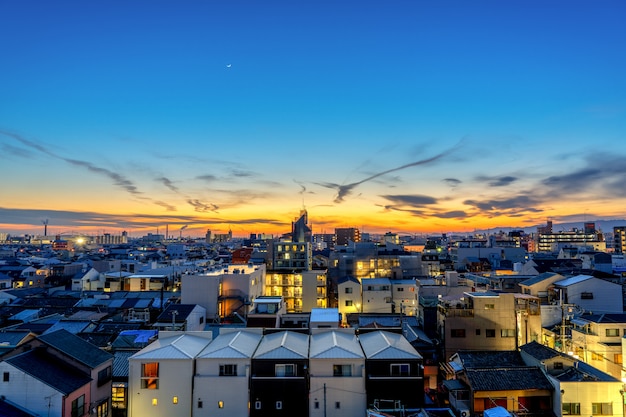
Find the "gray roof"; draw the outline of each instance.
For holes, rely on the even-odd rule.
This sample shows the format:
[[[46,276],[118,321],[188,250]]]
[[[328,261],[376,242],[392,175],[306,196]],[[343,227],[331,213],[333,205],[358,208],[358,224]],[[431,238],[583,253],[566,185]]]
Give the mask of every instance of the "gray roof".
[[[252,357],[260,342],[263,337],[261,333],[243,330],[234,332],[220,334],[207,346],[199,353],[198,358],[239,358],[243,359]]]
[[[310,340],[310,358],[325,359],[351,359],[364,358],[365,356],[356,336],[354,333],[350,333],[338,331],[325,331],[325,332],[313,334]]]
[[[128,351],[120,350],[114,352],[114,358],[112,370],[112,376],[115,378],[128,378],[129,374],[129,364],[128,360],[136,351]]]
[[[519,285],[527,286],[531,286],[558,275],[558,274],[551,272],[545,272],[533,277],[520,282]]]
[[[326,322],[333,321],[338,323],[340,321],[338,308],[311,308],[310,323],[321,322]]]
[[[44,349],[37,348],[7,359],[5,361],[20,370],[60,392],[66,395],[70,394],[91,382],[91,378],[84,373],[62,362],[56,357],[46,352]]]
[[[102,350],[96,346],[65,330],[61,329],[54,332],[44,334],[38,337],[39,340],[49,345],[91,368],[95,368],[107,361],[112,360],[112,355]]]
[[[522,367],[508,368],[505,367],[501,368],[492,368],[486,369],[482,368],[466,369],[465,373],[473,391],[495,391],[518,390],[531,390],[535,389],[548,390],[553,390],[554,388],[544,373],[537,367]]]
[[[262,340],[253,356],[256,359],[307,359],[309,348],[309,336],[307,335],[291,331],[284,331],[265,335]]]
[[[516,351],[459,351],[453,356],[457,356],[465,369],[491,367],[496,365],[502,367],[525,367],[526,365],[522,358],[520,353]]]
[[[16,346],[25,339],[32,333],[27,330],[4,330],[0,332],[0,346],[5,346],[14,347]]]
[[[386,360],[405,359],[422,359],[422,357],[402,335],[385,331],[373,331],[359,336],[359,340],[367,359],[382,359]]]
[[[89,321],[62,320],[54,324],[48,329],[43,333],[45,334],[54,332],[63,329],[73,334],[77,334],[81,332],[86,331],[88,327],[95,327],[95,325]]]
[[[567,278],[555,282],[554,285],[563,287],[579,283],[590,279],[594,279],[594,277],[590,275],[579,275]]]
[[[575,381],[590,382],[620,382],[620,380],[593,367],[581,361],[577,361],[576,366],[568,369],[568,370],[561,374],[556,376],[555,378],[563,382]]]
[[[190,334],[179,334],[168,337],[160,338],[155,341],[131,357],[131,359],[193,359],[211,342],[211,338],[204,337]]]
[[[547,346],[541,344],[535,341],[534,341],[521,346],[520,350],[528,354],[534,358],[541,361],[542,360],[551,359],[557,357],[567,357],[574,361],[574,358],[561,353]]]
[[[622,324],[626,323],[626,313],[609,313],[605,314],[591,314],[579,316],[577,319],[587,322],[586,324],[590,322],[597,323],[611,323]]]

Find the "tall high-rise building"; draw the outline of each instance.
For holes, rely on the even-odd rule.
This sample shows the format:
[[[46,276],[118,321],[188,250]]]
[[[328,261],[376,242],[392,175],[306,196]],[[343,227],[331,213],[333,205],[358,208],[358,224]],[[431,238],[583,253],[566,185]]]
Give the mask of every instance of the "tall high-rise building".
[[[335,228],[336,241],[336,245],[346,245],[350,242],[361,242],[361,234],[359,229],[355,228]]]
[[[615,253],[623,254],[626,253],[626,226],[619,226],[614,228],[614,245]]]

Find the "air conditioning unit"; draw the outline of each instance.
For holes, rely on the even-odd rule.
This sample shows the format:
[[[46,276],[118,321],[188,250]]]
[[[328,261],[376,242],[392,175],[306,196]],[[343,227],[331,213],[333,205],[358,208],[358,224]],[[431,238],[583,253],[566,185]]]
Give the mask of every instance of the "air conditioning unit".
[[[470,410],[466,409],[460,409],[459,412],[459,417],[470,417]]]

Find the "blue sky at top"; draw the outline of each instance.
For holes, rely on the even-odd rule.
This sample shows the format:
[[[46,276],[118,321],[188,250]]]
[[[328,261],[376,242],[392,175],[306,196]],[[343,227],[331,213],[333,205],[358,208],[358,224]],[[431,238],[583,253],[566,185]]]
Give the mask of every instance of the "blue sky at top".
[[[167,222],[221,228],[240,222],[250,228],[290,221],[304,201],[312,218],[325,225],[388,223],[390,228],[421,230],[432,220],[439,230],[471,229],[473,223],[512,226],[566,216],[624,217],[624,170],[619,165],[626,155],[626,2],[622,1],[552,1],[263,1],[33,1],[0,3],[2,63],[0,90],[0,176],[11,179],[0,184],[0,232],[13,224],[37,228],[44,209],[74,212],[84,223],[64,217],[68,229],[94,224],[111,228],[115,222],[99,222],[99,215],[134,218],[121,226],[135,228]],[[337,202],[337,186],[355,183],[347,199]],[[444,153],[435,161],[375,175]]]

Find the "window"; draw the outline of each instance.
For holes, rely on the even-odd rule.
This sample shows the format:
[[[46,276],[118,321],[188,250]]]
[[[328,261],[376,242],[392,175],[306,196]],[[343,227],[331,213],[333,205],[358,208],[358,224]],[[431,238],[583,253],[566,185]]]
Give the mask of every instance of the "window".
[[[495,309],[495,304],[485,304],[484,307],[485,310],[491,310]]]
[[[563,362],[554,362],[553,367],[553,369],[563,369]]]
[[[465,338],[465,329],[451,329],[451,337],[454,338]]]
[[[320,404],[319,401],[315,401],[314,403],[314,407],[315,409],[319,409],[320,408]]]
[[[494,338],[496,333],[495,330],[496,329],[486,329],[485,334],[487,338]]]
[[[158,404],[158,399],[156,398],[152,398],[151,402],[153,406],[157,406]]]
[[[224,409],[224,402],[222,401],[218,401],[218,408],[222,409],[223,407]]]
[[[83,395],[72,401],[71,406],[71,417],[81,417],[84,415],[85,409],[85,396]]]
[[[261,408],[261,401],[255,401],[255,409],[260,410]]]
[[[475,329],[475,332],[476,336],[480,336],[481,332],[481,329]]]
[[[623,363],[623,359],[622,354],[614,354],[614,362],[621,365]]]
[[[141,388],[146,389],[158,389],[158,376],[159,362],[152,362],[150,363],[143,363],[141,366]]]
[[[612,407],[612,403],[592,403],[592,414],[595,415],[612,415],[613,413]]]
[[[219,366],[219,376],[237,376],[237,365],[235,364],[225,364]]]
[[[352,366],[350,365],[335,365],[337,364],[333,365],[333,376],[338,377],[343,377],[352,376]]]
[[[172,401],[173,404],[178,404],[178,396],[173,396]]]
[[[336,403],[335,401],[335,407],[336,409],[340,409],[341,408],[340,403],[338,400]]]
[[[97,383],[99,387],[110,381],[112,377],[112,370],[110,366],[109,366],[104,369],[98,372],[98,383]]]
[[[8,372],[4,372],[3,375],[3,381],[5,382],[9,382],[10,377],[10,373]]]
[[[390,375],[393,376],[409,376],[410,370],[410,365],[408,364],[391,364],[390,367]]]
[[[278,377],[292,377],[296,376],[296,368],[294,364],[276,364],[275,367],[275,376]]]
[[[282,408],[282,401],[276,401],[276,403],[275,407],[277,410],[281,410]]]
[[[109,413],[108,406],[108,401],[104,401],[104,402],[98,405],[97,408],[96,416],[99,417],[108,417]]]
[[[345,293],[348,294],[354,293],[353,292],[353,288],[351,287],[346,287],[345,289]]]
[[[203,402],[202,400],[198,400],[197,404],[197,408],[203,408]]]
[[[620,334],[619,329],[606,329],[605,331],[606,337],[619,337]]]
[[[592,292],[582,292],[581,295],[581,299],[593,299],[594,297]]]
[[[604,359],[602,355],[595,352],[592,352],[592,358],[590,359],[597,361],[602,361]]]
[[[580,403],[563,403],[562,406],[562,414],[565,415],[580,415]]]
[[[516,333],[515,334],[515,329],[501,329],[501,337],[506,338],[510,338],[515,337]]]
[[[397,290],[399,292],[403,292],[404,290],[404,288],[402,287],[398,287]]]
[[[351,300],[346,300],[345,302],[345,306],[347,306],[348,307],[353,306],[353,301]]]

